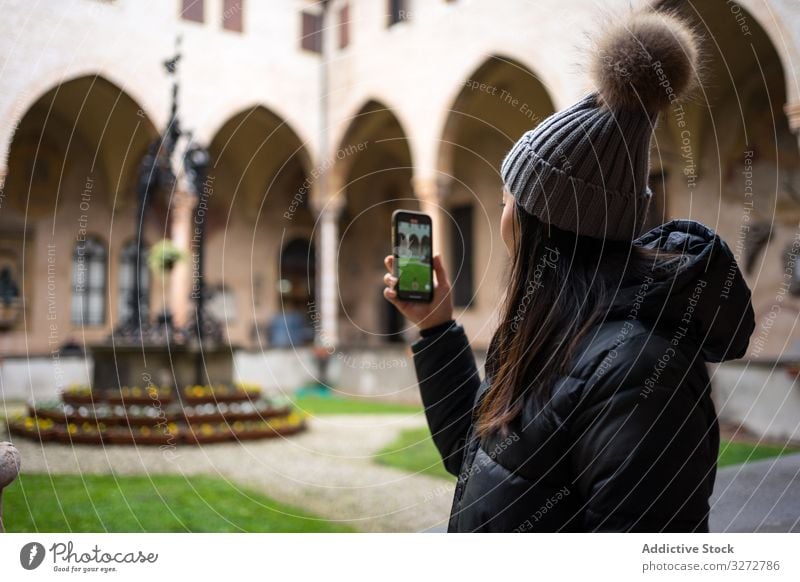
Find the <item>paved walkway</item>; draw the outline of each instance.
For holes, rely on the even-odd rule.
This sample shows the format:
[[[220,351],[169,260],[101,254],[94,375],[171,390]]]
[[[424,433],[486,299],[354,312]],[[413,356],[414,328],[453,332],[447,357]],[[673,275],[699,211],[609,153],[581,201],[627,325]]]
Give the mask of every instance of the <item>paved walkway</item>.
[[[454,482],[419,474],[411,474],[374,463],[371,456],[395,439],[403,429],[424,426],[425,420],[420,416],[380,414],[376,415],[329,415],[311,418],[309,431],[287,438],[178,448],[174,458],[164,454],[156,447],[69,445],[50,443],[44,445],[19,438],[13,439],[22,456],[23,471],[62,474],[86,473],[131,475],[150,474],[208,475],[227,479],[237,484],[257,490],[276,500],[302,508],[330,521],[341,521],[362,532],[415,532],[428,529],[446,521],[452,499]]]
[[[711,532],[800,532],[800,453],[752,462],[742,465],[720,469],[717,476],[712,503],[710,526]]]

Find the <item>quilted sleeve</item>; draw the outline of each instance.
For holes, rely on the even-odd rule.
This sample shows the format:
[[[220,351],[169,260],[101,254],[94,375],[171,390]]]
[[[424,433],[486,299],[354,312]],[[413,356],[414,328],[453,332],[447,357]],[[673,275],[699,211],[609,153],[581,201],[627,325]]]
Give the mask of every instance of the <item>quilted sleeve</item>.
[[[414,355],[414,363],[426,417],[434,442],[442,458],[446,470],[453,475],[458,475],[466,438],[471,424],[474,400],[481,382],[473,353],[463,327],[455,323],[445,330],[422,338],[410,346]]]

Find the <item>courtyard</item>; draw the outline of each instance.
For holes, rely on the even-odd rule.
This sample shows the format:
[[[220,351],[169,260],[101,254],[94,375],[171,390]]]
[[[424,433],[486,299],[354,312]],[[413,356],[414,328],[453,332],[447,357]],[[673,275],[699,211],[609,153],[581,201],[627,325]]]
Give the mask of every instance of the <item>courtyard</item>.
[[[426,404],[414,349],[422,323],[386,299],[387,254],[396,256],[398,285],[415,291],[441,287],[431,265],[444,265],[451,279],[452,309],[431,328],[450,333],[449,319],[462,325],[480,376],[484,377],[515,266],[510,240],[502,164],[511,148],[594,90],[604,93],[591,65],[626,78],[630,71],[590,44],[594,35],[635,10],[656,14],[664,32],[682,18],[705,36],[702,67],[683,54],[695,93],[629,120],[641,133],[635,164],[624,164],[630,143],[616,118],[593,125],[608,156],[599,164],[594,146],[571,148],[561,132],[538,144],[559,144],[514,176],[527,183],[545,161],[555,185],[568,193],[551,207],[568,208],[573,185],[599,196],[586,216],[592,221],[635,182],[649,205],[637,217],[644,233],[682,221],[698,221],[727,244],[708,244],[711,258],[730,250],[722,292],[695,311],[707,278],[689,284],[686,305],[646,310],[672,345],[695,341],[709,380],[703,423],[721,435],[709,524],[712,533],[800,532],[800,123],[800,8],[787,0],[506,0],[62,0],[47,4],[9,0],[3,25],[0,106],[0,457],[2,503],[0,529],[12,534],[79,533],[337,533],[365,543],[371,534],[447,532],[455,497],[475,495],[474,518],[491,530],[498,514],[530,525],[547,488],[492,503],[492,493],[554,468],[574,470],[575,457],[537,464],[531,449],[471,481],[472,490],[445,468],[436,443],[459,453],[466,426],[453,417],[432,436],[430,417],[468,408],[457,390],[441,405],[429,384]],[[556,252],[531,272],[508,341],[526,326],[533,337],[553,317],[564,318],[546,334],[554,343],[573,311],[580,311],[592,285],[571,287],[576,302],[536,301],[564,257]],[[755,324],[736,358],[711,345],[700,324],[719,321],[737,328],[718,344]],[[653,93],[674,94],[675,67],[648,54]],[[430,366],[442,383],[475,380],[469,360],[451,369],[449,356]],[[612,448],[588,464],[599,490],[622,455]],[[395,211],[427,214],[426,220],[392,238]],[[670,460],[701,453],[714,465],[708,429],[692,451],[679,450]],[[664,378],[684,371],[670,358],[657,362]],[[689,256],[697,241],[673,232],[658,242],[684,241]],[[686,320],[670,329],[663,321],[683,309]],[[633,410],[659,391],[647,384]],[[741,306],[740,313],[717,318],[723,305]],[[14,548],[24,569],[37,557]],[[630,177],[619,191],[606,178]],[[559,428],[530,442],[550,441]]]
[[[285,438],[184,447],[169,455],[154,447],[41,444],[20,439],[14,441],[24,460],[20,479],[5,491],[6,529],[10,532],[95,531],[128,532],[445,532],[456,478],[445,471],[434,445],[421,408],[344,398],[311,396],[295,401],[312,415],[308,431]],[[800,447],[766,443],[731,428],[723,434],[719,461],[720,471],[712,509],[713,531],[799,531]],[[7,414],[25,409],[20,403],[6,405]]]

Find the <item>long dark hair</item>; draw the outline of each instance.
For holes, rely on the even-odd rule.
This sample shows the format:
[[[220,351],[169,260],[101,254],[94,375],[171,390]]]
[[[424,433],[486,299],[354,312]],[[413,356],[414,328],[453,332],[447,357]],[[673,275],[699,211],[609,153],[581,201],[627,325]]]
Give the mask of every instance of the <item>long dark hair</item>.
[[[604,318],[617,289],[644,278],[667,259],[681,255],[654,249],[647,249],[627,241],[604,240],[575,234],[540,221],[515,202],[514,239],[516,248],[512,256],[504,300],[501,305],[499,324],[487,353],[486,372],[491,378],[491,386],[484,395],[477,410],[476,431],[481,438],[498,431],[505,435],[509,422],[519,414],[527,396],[532,395],[542,406],[548,400],[553,382],[567,372],[576,345],[592,327]]]

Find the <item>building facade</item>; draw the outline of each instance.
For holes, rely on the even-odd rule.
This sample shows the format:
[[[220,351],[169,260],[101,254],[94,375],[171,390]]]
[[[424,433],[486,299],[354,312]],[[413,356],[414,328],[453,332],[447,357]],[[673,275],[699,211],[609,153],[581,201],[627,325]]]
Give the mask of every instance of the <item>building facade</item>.
[[[600,25],[643,1],[471,0],[331,0],[325,4],[298,0],[62,0],[44,5],[12,0],[6,7],[0,111],[0,284],[4,304],[0,340],[5,391],[25,376],[19,367],[47,361],[65,344],[104,342],[124,317],[135,270],[142,267],[149,297],[148,318],[169,307],[179,324],[192,318],[192,218],[195,204],[207,205],[205,273],[211,311],[223,322],[228,341],[256,360],[281,343],[274,331],[287,319],[306,322],[319,340],[345,353],[406,355],[400,344],[414,334],[382,295],[383,257],[390,252],[390,216],[397,207],[427,211],[434,219],[434,252],[442,252],[454,281],[457,314],[477,350],[485,349],[493,330],[508,259],[499,237],[500,159],[522,133],[591,90],[587,73],[590,39]],[[651,148],[651,185],[656,195],[648,225],[679,217],[696,219],[718,231],[734,251],[754,292],[757,327],[744,365],[720,370],[720,392],[741,418],[773,383],[772,408],[782,410],[781,435],[799,425],[800,400],[789,365],[800,356],[800,275],[792,262],[800,246],[800,7],[791,0],[716,0],[712,2],[668,2],[694,20],[706,38],[703,85],[691,101],[662,115]],[[211,188],[200,200],[180,186],[152,201],[141,227],[147,248],[167,237],[188,253],[167,278],[154,276],[135,261],[137,169],[149,143],[166,129],[172,96],[162,62],[174,54],[176,38],[181,37],[178,105],[184,128],[212,153]],[[402,386],[390,382],[398,391],[413,392],[413,373],[407,368]]]

